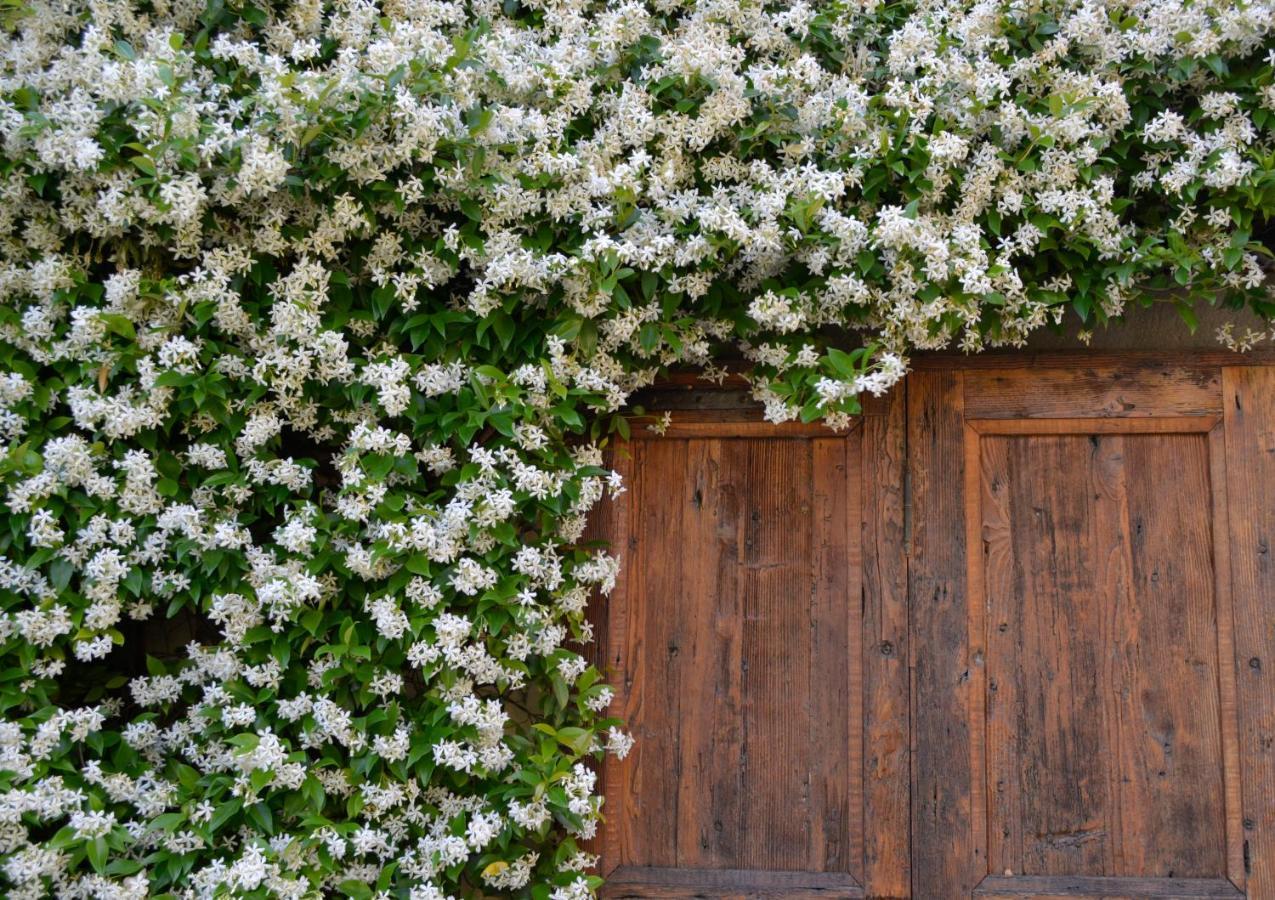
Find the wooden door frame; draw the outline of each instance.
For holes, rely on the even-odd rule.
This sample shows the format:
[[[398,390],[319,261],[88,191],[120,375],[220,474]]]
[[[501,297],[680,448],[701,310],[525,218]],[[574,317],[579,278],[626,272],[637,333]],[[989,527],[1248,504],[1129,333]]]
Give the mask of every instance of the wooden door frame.
[[[1249,354],[1140,352],[1008,354],[958,361],[945,356],[917,359],[907,383],[910,495],[917,511],[909,557],[909,598],[925,604],[925,615],[911,615],[913,726],[912,858],[914,895],[930,897],[938,884],[956,896],[1000,898],[1037,896],[1149,896],[1210,897],[1275,896],[1275,814],[1271,801],[1275,772],[1269,748],[1275,719],[1275,693],[1259,684],[1239,664],[1275,654],[1271,599],[1262,600],[1252,537],[1237,546],[1237,531],[1254,527],[1263,514],[1259,504],[1275,483],[1275,462],[1250,476],[1246,511],[1236,514],[1238,492],[1226,490],[1265,438],[1274,454],[1275,397],[1270,376],[1245,386],[1245,375],[1275,362],[1271,351]],[[1210,514],[1216,616],[1226,869],[1222,879],[1185,879],[1005,876],[989,870],[984,747],[977,727],[985,691],[981,554],[968,551],[982,540],[977,498],[982,490],[978,444],[982,434],[1098,434],[1195,433],[1206,436],[1213,505]],[[1254,401],[1248,428],[1235,427],[1243,393]],[[1243,620],[1253,627],[1234,629]]]
[[[667,412],[672,420],[661,435],[648,430],[643,419],[633,421],[631,439],[613,448],[610,464],[628,481],[634,466],[626,445],[675,438],[832,438],[855,440],[859,472],[855,483],[877,487],[857,493],[850,501],[861,532],[857,598],[846,598],[862,605],[860,639],[852,665],[858,685],[850,706],[861,725],[859,746],[849,749],[858,787],[850,796],[857,813],[854,882],[833,875],[796,878],[773,872],[772,892],[798,897],[807,891],[823,896],[907,897],[911,873],[897,862],[908,858],[909,724],[907,645],[906,562],[903,551],[904,521],[905,407],[900,393],[870,402],[848,431],[839,434],[818,423],[767,423],[738,376],[703,386],[695,377],[675,376],[638,399],[653,421]],[[638,889],[642,896],[692,896],[707,885],[681,883],[675,875],[627,865],[622,829],[614,824],[605,829],[597,848],[608,895],[621,896]],[[609,599],[590,608],[595,631],[607,646],[600,666],[618,691],[612,709],[621,715],[626,703],[623,675],[628,664],[621,654],[630,586],[622,576]],[[595,526],[623,555],[631,546],[630,509],[625,496],[607,505]],[[604,813],[623,804],[620,776],[624,763],[608,756],[601,773]],[[710,887],[727,892],[741,890],[744,876],[752,879],[749,892],[759,889],[755,873],[719,871]],[[869,704],[878,712],[870,718],[864,714]]]
[[[970,488],[970,439],[981,431],[1203,431],[1209,435],[1211,475],[1225,480],[1227,461],[1264,438],[1260,422],[1230,441],[1221,429],[1225,403],[1238,402],[1245,367],[1275,365],[1275,351],[1080,352],[1070,351],[919,355],[911,361],[912,374],[883,399],[866,398],[864,415],[855,422],[862,439],[863,638],[861,647],[864,715],[861,760],[864,833],[860,880],[867,897],[919,897],[937,877],[968,896],[1009,897],[1031,887],[1021,878],[990,877],[974,846],[965,855],[951,844],[968,839],[969,826],[951,817],[977,785],[951,781],[951,766],[940,764],[955,751],[972,760],[969,734],[956,735],[957,749],[946,739],[959,686],[938,684],[932,660],[915,658],[916,644],[969,653],[968,589],[972,565],[965,551],[972,525],[962,499]],[[1219,652],[1250,659],[1250,672],[1223,677],[1223,703],[1239,704],[1243,714],[1239,734],[1227,739],[1227,767],[1243,765],[1244,797],[1227,788],[1228,876],[1237,887],[1275,891],[1275,810],[1255,792],[1275,796],[1275,761],[1262,747],[1275,720],[1275,693],[1259,680],[1264,656],[1275,666],[1275,634],[1259,593],[1259,574],[1229,559],[1229,544],[1246,525],[1235,507],[1256,518],[1255,495],[1212,510],[1219,603],[1252,626]],[[833,434],[819,424],[765,424],[737,368],[713,383],[693,373],[674,373],[634,398],[646,413],[671,415],[667,437],[699,437]],[[599,843],[603,874],[624,894],[621,837],[612,826]],[[605,507],[598,528],[624,556],[630,536],[626,503]],[[623,577],[609,601],[590,605],[600,643],[608,644],[608,607],[624,608],[626,585]],[[601,774],[608,809],[618,807],[618,761],[608,757]],[[1014,387],[1024,379],[1050,399],[1046,409],[1023,409]],[[1173,416],[1166,417],[1162,389],[1167,380],[1197,384],[1171,400]],[[958,464],[917,472],[912,459],[960,459]],[[931,597],[924,618],[911,614],[909,597]],[[611,454],[612,465],[627,477],[632,470],[624,451]],[[598,659],[614,684],[622,659]],[[1096,886],[1073,880],[1071,895],[1084,896]],[[634,441],[659,439],[634,422]],[[671,883],[660,896],[686,895]],[[913,507],[919,496],[923,510],[914,522]],[[1153,398],[1157,415],[1146,415]]]

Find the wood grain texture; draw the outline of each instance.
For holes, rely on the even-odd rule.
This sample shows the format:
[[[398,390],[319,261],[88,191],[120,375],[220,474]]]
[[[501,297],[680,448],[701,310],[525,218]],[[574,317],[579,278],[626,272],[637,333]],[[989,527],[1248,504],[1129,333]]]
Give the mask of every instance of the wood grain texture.
[[[981,434],[1020,435],[1070,434],[1076,435],[1129,434],[1202,434],[1212,431],[1221,420],[1220,415],[1108,418],[1001,419],[967,419],[967,427]]]
[[[971,826],[970,669],[966,572],[964,449],[964,392],[961,372],[915,373],[908,381],[908,451],[914,513],[908,572],[910,607],[909,647],[912,673],[912,896],[928,898],[968,896],[986,871],[986,859],[980,855]]]
[[[1204,435],[1129,435],[985,437],[981,440],[984,580],[987,615],[987,770],[991,778],[990,867],[1033,875],[1173,877],[1225,876],[1227,865],[1207,440]],[[1174,471],[1174,490],[1161,489],[1167,471]]]
[[[980,372],[996,370],[1152,368],[1174,367],[1192,369],[1206,368],[1264,366],[1275,364],[1275,349],[1270,346],[1243,353],[1233,352],[1222,349],[1156,350],[1092,350],[988,351],[973,355],[953,352],[921,352],[910,358],[910,368],[914,371],[953,371]]]
[[[652,592],[660,593],[675,589],[682,575],[681,559],[663,560],[645,538],[650,533],[676,533],[681,528],[682,504],[646,505],[645,496],[662,488],[661,463],[679,448],[673,444],[646,444],[635,442],[630,503],[630,568],[623,610],[609,639],[624,687],[622,716],[637,741],[610,785],[615,801],[608,827],[619,833],[619,865],[639,860],[648,865],[676,865],[676,853],[666,840],[650,840],[643,821],[675,822],[676,808],[678,731],[663,734],[642,724],[648,703],[674,727],[680,716],[681,669],[677,666],[665,667],[659,657],[661,635],[647,628],[658,621],[642,598]],[[653,680],[665,685],[664,698],[650,698],[642,686]]]
[[[1236,693],[1235,639],[1229,523],[1229,489],[1226,465],[1225,427],[1221,422],[1207,434],[1212,499],[1211,516],[1217,633],[1220,726],[1223,757],[1223,784],[1226,826],[1227,871],[1230,882],[1242,889],[1246,887],[1247,879],[1244,861],[1243,808],[1238,725],[1238,703]]]
[[[866,418],[862,425],[862,525],[863,547],[862,586],[865,731],[863,772],[865,837],[863,886],[870,897],[903,898],[911,895],[910,832],[910,708],[909,689],[908,576],[905,537],[906,391],[896,389],[885,398],[889,404],[883,416]]]
[[[1275,368],[1227,368],[1223,374],[1231,585],[1235,631],[1236,696],[1239,715],[1239,763],[1243,778],[1243,860],[1249,896],[1257,898],[1275,897],[1275,556],[1272,549],[1275,544]]]
[[[675,870],[697,885],[700,872],[839,872],[853,883],[862,858],[862,667],[859,605],[861,557],[857,510],[860,502],[857,442],[835,437],[801,441],[774,437],[758,439],[698,438],[635,442],[630,553],[638,577],[628,579],[622,628],[611,633],[625,644],[611,659],[625,667],[625,716],[639,742],[619,770],[608,830],[618,831],[620,868]]]
[[[1140,366],[1124,365],[1111,367],[1085,366],[1070,368],[1031,368],[1007,370],[966,371],[964,405],[969,419],[1032,419],[1218,415],[1221,410],[1221,379],[1217,367]]]
[[[862,595],[863,553],[857,518],[862,505],[858,444],[841,439],[822,439],[812,442],[812,533],[815,567],[808,621],[803,623],[807,633],[795,635],[797,641],[808,640],[811,646],[808,684],[810,741],[818,754],[812,762],[823,771],[813,781],[810,814],[813,821],[826,821],[830,827],[814,830],[809,866],[818,871],[850,871],[862,884],[864,844],[864,693],[862,617],[853,600]],[[844,694],[829,689],[828,674],[819,662],[844,659]],[[845,785],[848,821],[835,821],[843,812],[843,799],[829,792],[829,787]],[[844,753],[828,750],[841,732],[850,735]],[[832,674],[842,676],[840,661]]]
[[[810,423],[792,422],[777,424],[764,421],[759,410],[714,409],[669,412],[670,421],[659,432],[652,427],[660,420],[660,416],[650,416],[634,419],[631,434],[633,441],[676,438],[688,439],[693,438],[750,438],[767,440],[784,437],[807,438],[825,438],[837,436],[835,432],[819,422]]]
[[[1026,897],[1035,900],[1061,900],[1080,897],[1092,900],[1134,900],[1138,898],[1159,898],[1163,900],[1217,900],[1222,897],[1238,900],[1244,896],[1237,888],[1225,879],[1153,878],[1118,878],[1063,876],[989,876],[975,889],[974,896],[983,900],[1021,900]]]
[[[678,403],[679,436],[634,439],[627,511],[604,513],[602,531],[627,534],[623,575],[611,602],[589,616],[607,638],[605,663],[639,743],[628,760],[603,770],[608,816],[601,844],[609,896],[1112,897],[1275,897],[1275,559],[1275,368],[1149,356],[1038,357],[1040,368],[984,359],[962,370],[919,367],[902,390],[879,400],[846,439],[816,427],[768,426],[739,396]]]
[[[836,898],[860,898],[865,896],[863,889],[849,876],[836,873],[810,872],[778,872],[759,870],[737,870],[725,869],[690,871],[679,869],[634,866],[617,869],[601,894],[608,898],[713,898],[717,900],[728,898],[771,897],[829,900]]]

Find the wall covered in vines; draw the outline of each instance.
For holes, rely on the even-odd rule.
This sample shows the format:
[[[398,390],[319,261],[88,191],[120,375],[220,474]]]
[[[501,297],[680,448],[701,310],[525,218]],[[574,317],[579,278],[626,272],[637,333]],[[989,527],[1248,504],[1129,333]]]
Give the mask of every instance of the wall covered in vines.
[[[0,888],[7,897],[452,897],[497,894],[576,900],[599,887],[583,844],[601,825],[596,760],[630,749],[603,674],[587,664],[587,602],[605,603],[620,561],[582,538],[590,508],[624,486],[603,466],[603,445],[654,423],[619,416],[631,394],[669,368],[743,357],[768,418],[847,424],[862,393],[886,391],[918,349],[1011,346],[1068,315],[1095,326],[1149,302],[1175,303],[1189,325],[1201,302],[1275,315],[1269,277],[1275,197],[1275,4],[1173,0],[795,0],[279,0],[0,0]],[[1232,348],[1256,345],[1273,335],[1248,329],[1219,335]]]

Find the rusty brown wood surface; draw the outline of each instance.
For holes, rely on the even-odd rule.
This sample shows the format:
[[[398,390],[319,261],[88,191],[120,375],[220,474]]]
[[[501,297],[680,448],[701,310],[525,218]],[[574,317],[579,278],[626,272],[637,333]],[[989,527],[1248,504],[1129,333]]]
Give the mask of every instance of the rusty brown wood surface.
[[[1125,897],[1275,897],[1275,562],[1275,368],[1223,353],[1179,358],[1132,353],[1001,358],[960,367],[929,360],[842,436],[817,426],[767,424],[736,379],[711,396],[686,378],[665,383],[655,394],[674,415],[665,435],[637,434],[617,451],[630,491],[606,507],[592,533],[618,540],[625,570],[605,611],[590,611],[617,702],[639,741],[629,760],[604,767],[607,824],[599,842],[610,896]]]

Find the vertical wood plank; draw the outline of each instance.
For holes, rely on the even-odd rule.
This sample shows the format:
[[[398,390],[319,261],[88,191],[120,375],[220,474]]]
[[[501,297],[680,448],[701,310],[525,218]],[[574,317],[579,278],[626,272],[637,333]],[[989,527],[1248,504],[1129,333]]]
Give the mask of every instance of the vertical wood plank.
[[[960,372],[914,372],[908,385],[908,449],[914,519],[908,567],[912,685],[912,786],[913,896],[927,898],[968,896],[988,868],[971,831],[970,657],[968,651],[968,626],[965,519],[963,384]]]
[[[738,866],[744,839],[743,795],[747,777],[740,766],[744,737],[743,675],[738,667],[743,639],[742,607],[737,586],[741,531],[747,508],[739,441],[692,440],[685,444],[685,475],[680,482],[663,481],[660,491],[673,493],[682,512],[679,530],[651,535],[660,555],[650,565],[666,567],[675,558],[681,578],[658,595],[652,589],[642,598],[665,620],[680,623],[678,638],[666,647],[670,667],[678,666],[682,674],[677,754],[679,777],[677,783],[676,866]],[[677,535],[681,552],[670,553],[669,536]],[[653,508],[664,505],[654,495],[648,495]],[[657,831],[656,823],[646,823],[649,830]]]
[[[1130,603],[1117,627],[1126,644],[1119,684],[1127,688],[1121,735],[1107,738],[1129,749],[1122,766],[1119,797],[1124,858],[1117,875],[1205,877],[1226,875],[1226,828],[1223,781],[1224,768],[1217,652],[1218,640],[1210,509],[1208,443],[1204,434],[1123,437],[1130,554]],[[1165,491],[1162,473],[1174,471],[1174,489]]]
[[[1011,753],[1000,755],[1005,748],[995,747],[990,769],[1017,768],[1014,822],[996,822],[992,830],[1012,828],[1021,842],[1019,858],[1005,861],[1015,872],[1038,875],[1114,874],[1104,868],[1111,833],[1105,753],[1117,750],[1104,742],[1103,692],[1115,688],[1102,680],[1103,638],[1110,633],[1103,619],[1116,617],[1116,608],[1105,609],[1095,600],[1094,569],[1089,525],[1094,518],[1089,459],[1090,440],[1083,436],[995,438],[1005,449],[1013,576],[1017,589],[995,600],[998,619],[992,630],[1002,638],[988,692],[1017,726]],[[998,624],[1006,620],[1011,627],[1002,635]]]
[[[863,417],[861,428],[863,570],[862,583],[864,686],[864,811],[865,833],[863,884],[868,896],[884,898],[911,897],[911,787],[909,661],[911,643],[908,626],[908,564],[904,546],[904,469],[906,465],[907,389],[901,385],[887,395],[884,415]]]
[[[744,779],[740,792],[743,860],[755,869],[798,870],[810,868],[813,833],[825,824],[812,818],[812,796],[821,778],[834,787],[844,809],[846,793],[844,767],[823,769],[824,756],[833,748],[815,748],[809,741],[811,710],[811,603],[818,586],[811,490],[811,441],[771,440],[752,442],[733,441],[741,453],[740,478],[742,539],[738,564],[743,632],[741,666],[744,689],[743,741],[739,763]],[[845,747],[845,718],[841,717],[835,747]],[[835,672],[824,673],[835,683],[845,683]],[[844,671],[844,651],[837,666]]]
[[[989,678],[987,662],[987,598],[984,585],[985,543],[982,533],[981,435],[967,425],[963,429],[963,462],[965,514],[963,526],[966,538],[967,614],[966,632],[968,665],[966,682],[967,710],[969,725],[969,814],[970,850],[976,858],[981,857],[984,870],[988,865],[988,808],[987,713]]]
[[[1229,498],[1226,464],[1226,431],[1224,422],[1220,422],[1208,435],[1212,513],[1211,519],[1217,626],[1217,650],[1223,767],[1223,781],[1226,828],[1227,873],[1230,881],[1243,890],[1246,884],[1243,844],[1244,838],[1242,792],[1236,688],[1236,660],[1229,524]]]
[[[659,606],[678,596],[684,574],[681,557],[668,559],[655,537],[661,534],[684,533],[682,502],[645,506],[634,513],[635,577],[631,585],[627,633],[628,687],[624,718],[633,725],[636,743],[624,769],[624,808],[619,813],[623,849],[622,864],[676,866],[679,789],[682,761],[678,753],[682,736],[685,665],[678,655],[686,639],[681,617],[663,615]],[[670,441],[639,445],[635,465],[635,500],[647,497],[656,486],[679,485],[677,500],[685,500],[687,441]],[[651,828],[652,822],[662,823],[663,828]]]
[[[1130,707],[1130,686],[1120,683],[1131,638],[1120,626],[1130,618],[1134,589],[1132,582],[1134,567],[1130,537],[1130,506],[1124,454],[1130,437],[1118,436],[1090,436],[1092,451],[1085,486],[1092,495],[1088,533],[1090,550],[1087,565],[1091,569],[1094,598],[1100,605],[1096,635],[1100,648],[1095,664],[1099,684],[1102,733],[1114,737],[1115,746],[1104,749],[1116,762],[1105,767],[1101,785],[1103,798],[1121,798],[1123,786],[1121,780],[1130,771],[1135,778],[1136,748],[1121,741],[1121,724],[1130,720],[1136,724],[1139,716]],[[1102,854],[1102,873],[1111,874],[1128,870],[1123,802],[1112,802],[1105,809],[1105,834],[1096,837]]]
[[[1243,780],[1243,858],[1249,897],[1275,897],[1275,621],[1275,412],[1275,367],[1228,367],[1223,370],[1223,404],[1225,421],[1226,469],[1232,594],[1235,632],[1236,696],[1239,713],[1240,766]]]
[[[862,625],[857,603],[861,590],[861,562],[860,535],[848,526],[857,520],[860,499],[858,461],[858,434],[845,438],[812,440],[812,540],[815,552],[808,624],[811,658],[805,690],[810,699],[807,747],[821,748],[811,760],[811,862],[818,871],[848,871],[860,880],[864,824],[862,813],[863,696],[860,642]],[[837,752],[838,741],[845,741],[845,752]],[[844,684],[844,690],[835,690],[834,684]]]
[[[979,440],[977,463],[979,476],[979,503],[971,503],[977,512],[978,532],[970,537],[973,548],[970,555],[981,559],[981,582],[972,576],[971,591],[985,599],[987,620],[984,677],[1004,680],[1001,660],[1017,658],[1013,647],[1022,636],[1024,586],[1014,564],[1012,516],[1010,507],[1009,442],[995,437]],[[989,774],[987,814],[994,825],[988,831],[988,860],[992,873],[1011,871],[1021,874],[1024,838],[1022,824],[1020,768],[1012,763],[1019,754],[1025,731],[1016,706],[1016,682],[1010,679],[985,701],[987,768]]]

